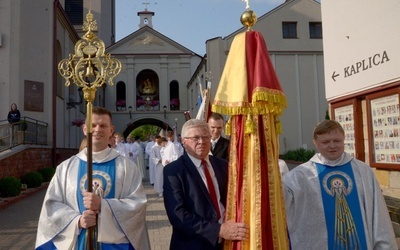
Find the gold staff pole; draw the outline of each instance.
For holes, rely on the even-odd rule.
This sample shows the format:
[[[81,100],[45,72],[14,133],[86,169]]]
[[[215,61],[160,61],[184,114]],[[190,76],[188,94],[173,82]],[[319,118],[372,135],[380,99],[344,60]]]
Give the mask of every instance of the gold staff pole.
[[[93,132],[92,121],[92,103],[95,99],[96,94],[96,90],[104,84],[108,77],[108,84],[113,85],[113,78],[121,72],[121,63],[118,59],[112,58],[110,54],[105,54],[105,43],[92,32],[97,30],[97,24],[90,10],[86,16],[86,20],[83,25],[83,30],[87,31],[79,41],[75,45],[75,53],[69,55],[69,59],[64,59],[60,61],[58,66],[59,72],[66,80],[65,85],[68,87],[72,81],[76,85],[82,89],[84,94],[84,98],[87,103],[86,119],[85,123],[87,128],[87,137],[88,141],[87,150],[87,188],[88,192],[92,192],[92,136]],[[98,242],[94,237],[94,227],[88,228],[87,249],[93,250],[93,243]]]
[[[207,71],[205,75],[206,83],[206,88],[204,96],[205,100],[204,111],[203,116],[203,120],[206,122],[208,122],[209,111],[210,109],[211,89],[211,85],[214,78],[214,77],[211,71]]]

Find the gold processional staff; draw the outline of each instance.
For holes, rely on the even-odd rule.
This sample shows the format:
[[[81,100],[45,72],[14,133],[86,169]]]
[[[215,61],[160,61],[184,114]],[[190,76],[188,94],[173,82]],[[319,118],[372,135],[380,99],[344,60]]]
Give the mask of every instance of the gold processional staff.
[[[113,78],[121,72],[121,63],[118,59],[112,58],[110,54],[105,54],[105,43],[92,32],[97,30],[97,24],[90,9],[83,24],[83,30],[87,31],[75,45],[75,53],[69,55],[69,59],[64,59],[59,62],[58,67],[59,72],[66,80],[65,84],[67,87],[72,83],[76,84],[79,88],[82,88],[87,105],[86,121],[88,145],[87,146],[87,188],[88,192],[92,192],[92,136],[93,132],[92,123],[92,103],[95,99],[97,88],[101,87],[108,79],[108,84],[113,85]],[[89,250],[93,250],[93,244],[97,241],[94,237],[94,227],[88,228],[88,240],[87,245]]]

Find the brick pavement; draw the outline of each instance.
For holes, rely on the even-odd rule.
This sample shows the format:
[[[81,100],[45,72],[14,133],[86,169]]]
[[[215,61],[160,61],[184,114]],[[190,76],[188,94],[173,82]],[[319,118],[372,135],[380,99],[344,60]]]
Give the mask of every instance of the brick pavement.
[[[25,198],[0,210],[0,250],[21,250],[34,249],[38,219],[43,200],[45,193],[45,188],[43,190],[33,193]],[[148,182],[144,182],[144,186],[147,194],[148,202],[146,219],[152,250],[164,250],[169,249],[169,245],[172,228],[169,223],[163,204],[163,198],[158,196],[153,190],[153,187]]]

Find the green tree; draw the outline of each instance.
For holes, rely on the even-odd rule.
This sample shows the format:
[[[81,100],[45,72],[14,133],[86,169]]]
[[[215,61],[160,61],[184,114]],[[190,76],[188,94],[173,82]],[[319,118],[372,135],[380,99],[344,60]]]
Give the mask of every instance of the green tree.
[[[139,136],[141,140],[142,141],[146,141],[149,135],[158,133],[159,127],[152,125],[143,125],[133,130],[130,134],[131,137],[134,138],[137,136]]]
[[[329,112],[327,109],[326,112],[325,118],[326,120],[330,120]]]

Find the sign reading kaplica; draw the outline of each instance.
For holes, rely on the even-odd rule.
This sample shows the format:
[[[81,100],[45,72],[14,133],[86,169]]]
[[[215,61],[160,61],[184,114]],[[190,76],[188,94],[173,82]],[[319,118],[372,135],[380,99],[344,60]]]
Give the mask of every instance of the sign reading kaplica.
[[[324,61],[325,83],[326,98],[329,101],[348,96],[353,96],[360,92],[371,90],[400,80],[400,73],[399,69],[400,61],[400,51],[398,48],[398,42],[400,39],[400,29],[397,27],[400,22],[400,15],[397,14],[400,7],[400,1],[346,0],[336,0],[334,1],[321,1],[323,33]],[[340,19],[336,14],[340,12]]]
[[[373,55],[366,59],[364,59],[350,66],[344,68],[344,77],[349,77],[360,72],[360,71],[364,71],[369,69],[375,66],[379,66],[379,65],[384,63],[390,61],[390,60],[385,50],[380,54],[378,53]]]

